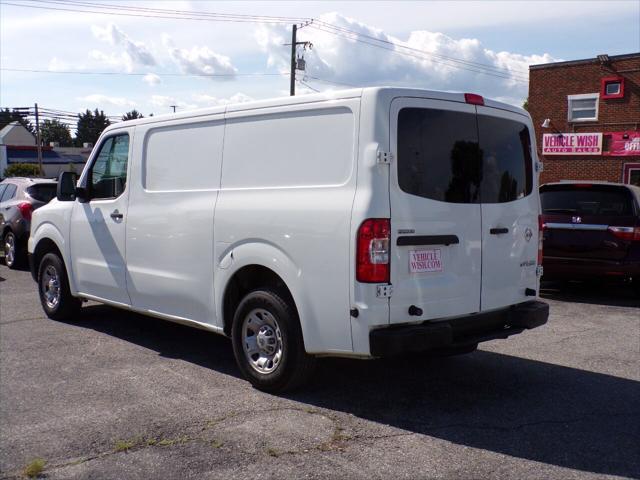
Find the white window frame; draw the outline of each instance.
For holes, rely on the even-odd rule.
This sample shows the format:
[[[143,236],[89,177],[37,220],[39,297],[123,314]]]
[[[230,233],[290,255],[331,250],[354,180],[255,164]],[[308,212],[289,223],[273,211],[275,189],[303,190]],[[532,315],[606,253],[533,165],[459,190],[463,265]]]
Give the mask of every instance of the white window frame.
[[[605,95],[608,96],[620,95],[622,88],[622,81],[620,80],[616,80],[614,81],[610,81],[605,83]],[[617,91],[612,93],[608,93],[608,87],[611,85],[617,85],[618,87]]]
[[[593,93],[589,94],[567,95],[568,107],[568,122],[574,122],[572,123],[583,122],[589,122],[598,120],[599,110],[599,93]],[[577,119],[573,119],[572,116],[574,109],[572,109],[572,102],[575,100],[587,100],[587,99],[591,100],[595,99],[595,117],[583,118]],[[593,110],[590,108],[578,108],[577,110]]]

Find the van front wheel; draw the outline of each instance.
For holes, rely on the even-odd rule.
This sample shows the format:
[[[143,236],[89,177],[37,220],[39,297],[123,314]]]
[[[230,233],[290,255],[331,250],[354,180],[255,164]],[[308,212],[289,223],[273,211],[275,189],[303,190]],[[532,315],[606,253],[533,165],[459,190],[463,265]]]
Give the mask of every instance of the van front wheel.
[[[56,253],[48,253],[42,259],[39,266],[38,275],[38,287],[42,307],[47,317],[56,320],[68,320],[80,311],[81,304],[81,300],[71,295],[66,272],[62,259]]]
[[[270,392],[280,392],[293,389],[302,385],[312,374],[315,364],[315,358],[307,354],[305,350],[298,316],[294,306],[287,301],[285,296],[275,290],[265,288],[252,291],[243,298],[235,312],[232,329],[232,338],[234,354],[239,368],[252,385],[260,390]]]

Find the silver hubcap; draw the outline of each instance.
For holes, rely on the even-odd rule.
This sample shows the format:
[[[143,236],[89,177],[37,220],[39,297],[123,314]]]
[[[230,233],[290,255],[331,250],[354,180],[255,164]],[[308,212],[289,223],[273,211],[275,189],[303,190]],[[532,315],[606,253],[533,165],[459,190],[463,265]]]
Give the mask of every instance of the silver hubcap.
[[[7,265],[12,265],[15,259],[15,238],[11,235],[7,235],[5,239],[5,261]]]
[[[242,338],[245,356],[252,368],[262,374],[268,374],[274,371],[282,361],[283,355],[283,345],[281,332],[277,320],[269,311],[262,309],[254,309],[244,318],[242,329]]]
[[[51,309],[53,309],[59,304],[61,292],[60,291],[60,285],[59,276],[56,270],[52,265],[48,265],[44,271],[42,277],[42,285],[43,293],[46,305]]]

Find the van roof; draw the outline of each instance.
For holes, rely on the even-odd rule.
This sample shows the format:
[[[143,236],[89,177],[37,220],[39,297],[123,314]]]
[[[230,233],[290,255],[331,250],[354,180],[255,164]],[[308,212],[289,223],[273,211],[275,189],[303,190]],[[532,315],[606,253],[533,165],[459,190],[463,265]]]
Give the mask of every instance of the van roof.
[[[465,101],[464,92],[449,92],[399,87],[366,87],[349,89],[333,90],[312,94],[294,96],[280,97],[192,110],[176,113],[165,114],[117,123],[106,128],[105,132],[128,126],[160,122],[170,120],[186,119],[212,115],[282,106],[302,104],[361,97],[367,95],[390,98],[404,96],[413,96],[423,98],[454,101],[464,103]],[[528,116],[527,112],[521,108],[506,103],[484,98],[485,106],[520,113]]]

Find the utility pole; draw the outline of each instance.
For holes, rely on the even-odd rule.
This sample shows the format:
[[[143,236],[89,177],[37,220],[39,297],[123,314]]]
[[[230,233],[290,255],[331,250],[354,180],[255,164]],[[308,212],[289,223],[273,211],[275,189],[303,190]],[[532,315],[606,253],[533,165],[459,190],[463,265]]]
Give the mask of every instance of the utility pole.
[[[304,45],[306,50],[307,47],[311,48],[313,46],[311,42],[306,41],[302,42],[297,42],[297,26],[295,23],[292,27],[292,39],[291,44],[283,44],[286,46],[291,45],[291,55],[290,78],[290,96],[295,96],[295,75],[297,67],[296,56],[296,47],[299,45]],[[307,25],[309,23],[302,25],[301,28]],[[304,66],[300,68],[304,71]]]
[[[40,177],[44,175],[42,161],[42,150],[40,130],[39,123],[39,116],[38,105],[39,104],[35,103],[35,113],[36,131],[37,153]]]
[[[297,26],[295,23],[292,27],[291,55],[290,86],[290,96],[295,96],[295,80],[296,60],[297,32]]]

